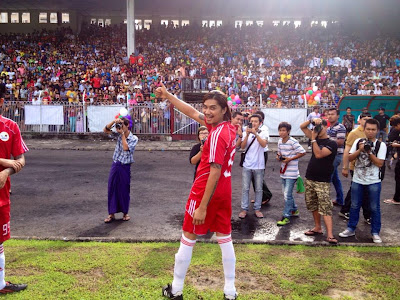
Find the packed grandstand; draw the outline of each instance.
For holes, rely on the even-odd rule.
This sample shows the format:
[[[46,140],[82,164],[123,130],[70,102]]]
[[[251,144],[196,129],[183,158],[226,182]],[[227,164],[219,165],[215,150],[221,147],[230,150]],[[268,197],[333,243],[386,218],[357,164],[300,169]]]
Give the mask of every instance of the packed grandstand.
[[[28,104],[48,104],[64,102],[69,106],[65,111],[67,121],[83,112],[73,104],[100,105],[126,104],[130,107],[145,107],[145,112],[135,109],[137,122],[147,123],[147,128],[165,126],[156,120],[168,116],[168,104],[155,98],[155,90],[162,82],[180,98],[184,95],[184,91],[198,92],[219,89],[229,96],[230,105],[235,109],[252,110],[261,106],[273,108],[297,108],[318,105],[325,107],[335,106],[341,97],[349,95],[400,95],[399,63],[400,43],[398,39],[380,34],[377,38],[362,38],[349,32],[338,24],[331,24],[327,27],[317,26],[246,26],[237,29],[232,26],[209,27],[205,26],[160,26],[136,31],[136,54],[126,57],[126,24],[103,27],[85,24],[79,34],[74,34],[71,29],[62,27],[54,31],[47,30],[35,31],[29,34],[15,34],[11,33],[0,35],[0,73],[1,79],[0,90],[6,101],[6,109],[13,119],[23,118],[23,107]],[[72,132],[83,126],[69,126]]]

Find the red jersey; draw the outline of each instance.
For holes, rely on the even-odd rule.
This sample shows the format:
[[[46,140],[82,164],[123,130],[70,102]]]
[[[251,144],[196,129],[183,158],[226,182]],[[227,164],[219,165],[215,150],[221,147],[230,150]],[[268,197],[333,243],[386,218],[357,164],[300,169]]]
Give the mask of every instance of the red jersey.
[[[101,83],[100,85],[101,80],[102,79],[98,77],[94,77],[92,80],[93,84],[93,87],[98,89],[99,87],[100,89]]]
[[[231,186],[231,171],[236,150],[235,144],[236,132],[236,128],[229,122],[226,121],[219,124],[214,128],[210,125],[206,123],[206,125],[209,131],[209,135],[203,147],[203,151],[200,163],[197,169],[196,175],[189,198],[201,202],[210,172],[210,164],[213,163],[221,164],[221,175],[219,179],[218,184],[211,201],[217,201],[226,200],[231,202],[232,189]]]
[[[11,156],[16,157],[28,151],[29,150],[23,140],[18,126],[15,122],[7,118],[0,116],[0,158],[7,159],[11,159]],[[10,202],[9,196],[10,184],[10,179],[8,178],[4,187],[0,191],[0,206],[8,205]],[[2,166],[0,166],[0,171],[6,169]]]
[[[144,57],[140,55],[137,57],[137,62],[138,66],[143,66],[144,64]]]

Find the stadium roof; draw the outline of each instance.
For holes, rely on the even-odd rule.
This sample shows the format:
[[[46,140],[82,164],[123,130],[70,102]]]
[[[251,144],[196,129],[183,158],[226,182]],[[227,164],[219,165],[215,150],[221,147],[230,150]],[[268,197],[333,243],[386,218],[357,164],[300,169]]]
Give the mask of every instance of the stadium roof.
[[[323,17],[329,16],[333,18],[341,17],[364,18],[370,16],[381,18],[394,17],[400,15],[400,6],[398,0],[305,0],[135,0],[135,6],[136,14],[143,15],[181,16],[186,15],[191,17],[224,16],[236,17],[240,16],[245,17]],[[100,13],[105,13],[118,15],[125,14],[126,4],[126,0],[15,0],[1,0],[1,5],[0,9],[5,10],[53,10],[57,11],[66,10],[76,10],[85,15],[92,15]]]

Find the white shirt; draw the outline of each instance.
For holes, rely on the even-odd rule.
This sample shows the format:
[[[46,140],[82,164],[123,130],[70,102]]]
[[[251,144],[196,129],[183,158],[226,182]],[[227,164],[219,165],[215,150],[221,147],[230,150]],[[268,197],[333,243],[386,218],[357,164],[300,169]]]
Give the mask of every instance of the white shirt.
[[[269,141],[269,130],[268,126],[263,123],[259,129],[264,132],[267,138],[266,137],[267,142],[270,142]],[[264,147],[264,152],[267,152],[269,150],[268,145],[268,143],[267,144],[265,148]]]
[[[265,169],[264,154],[264,148],[260,146],[257,137],[247,152],[243,166],[244,167],[248,169]],[[259,137],[265,140],[268,140],[268,136],[265,131],[261,130],[260,129]],[[255,136],[254,134],[250,133],[248,140],[247,139],[247,144],[245,149],[247,149],[250,144]],[[245,130],[243,133],[243,141],[245,138],[247,133]]]
[[[373,164],[366,152],[361,152],[359,156],[356,159],[353,180],[356,183],[364,185],[369,185],[381,182],[381,179],[379,179],[379,167]],[[376,155],[378,159],[385,160],[386,154],[387,149],[386,144],[381,142],[379,151]],[[357,143],[359,142],[360,138],[355,140],[349,153],[351,154],[357,151]],[[374,152],[376,145],[377,140],[375,140],[372,150]]]

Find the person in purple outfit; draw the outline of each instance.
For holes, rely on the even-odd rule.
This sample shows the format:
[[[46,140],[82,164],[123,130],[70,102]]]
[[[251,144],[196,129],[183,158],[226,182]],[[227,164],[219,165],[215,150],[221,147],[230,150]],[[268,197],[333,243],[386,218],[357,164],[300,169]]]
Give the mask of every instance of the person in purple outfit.
[[[103,221],[106,223],[110,223],[115,220],[115,214],[121,212],[123,213],[122,221],[129,221],[130,217],[128,214],[130,202],[130,191],[131,169],[131,165],[134,161],[133,156],[136,145],[138,141],[138,137],[132,134],[130,130],[132,123],[128,115],[128,117],[117,118],[105,126],[104,132],[109,134],[112,133],[111,129],[114,125],[118,136],[117,142],[113,156],[113,161],[109,175],[108,186],[108,210],[109,216]]]

